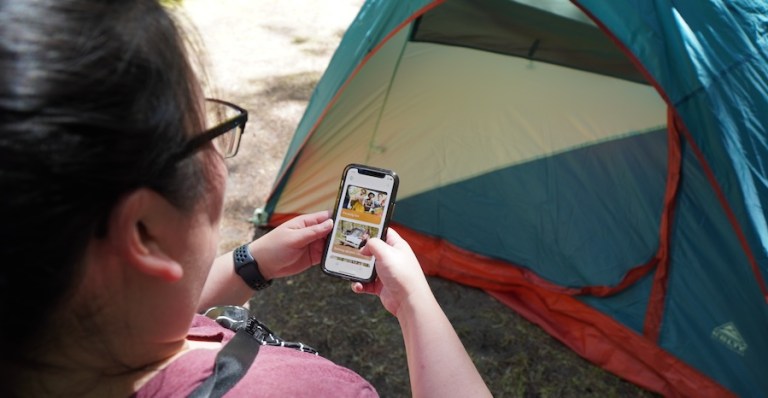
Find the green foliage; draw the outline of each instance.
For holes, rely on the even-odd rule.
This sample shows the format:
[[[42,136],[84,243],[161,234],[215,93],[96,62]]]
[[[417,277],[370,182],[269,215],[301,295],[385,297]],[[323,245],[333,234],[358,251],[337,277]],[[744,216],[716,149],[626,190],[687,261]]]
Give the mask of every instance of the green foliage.
[[[183,0],[160,0],[160,2],[163,6],[171,8],[182,6]]]

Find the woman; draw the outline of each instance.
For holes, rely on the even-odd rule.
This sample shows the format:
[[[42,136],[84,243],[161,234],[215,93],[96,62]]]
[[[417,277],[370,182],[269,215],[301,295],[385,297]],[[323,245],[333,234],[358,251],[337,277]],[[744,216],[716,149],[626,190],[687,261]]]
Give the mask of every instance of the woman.
[[[356,195],[353,196],[351,201],[352,205],[352,210],[356,212],[360,212],[361,213],[365,211],[364,202],[367,197],[367,190],[364,188],[360,188]]]
[[[242,263],[230,253],[215,258],[227,169],[223,158],[235,155],[247,114],[234,104],[204,99],[175,23],[155,0],[0,0],[0,228],[0,252],[4,261],[0,275],[1,314],[0,396],[186,396],[211,374],[215,358],[231,333],[197,314],[210,306],[243,303],[266,281],[302,272],[318,261],[332,222],[324,212],[297,217],[241,249],[249,260]],[[372,238],[363,252],[378,258],[379,278],[369,285],[353,284],[354,292],[378,294],[385,308],[398,318],[403,330],[414,396],[488,396],[488,391],[430,291],[410,247],[392,230],[386,243]],[[264,346],[242,380],[229,391],[232,396],[368,396],[376,391],[359,376],[320,357],[286,348]],[[208,108],[233,111],[214,119],[206,117]]]

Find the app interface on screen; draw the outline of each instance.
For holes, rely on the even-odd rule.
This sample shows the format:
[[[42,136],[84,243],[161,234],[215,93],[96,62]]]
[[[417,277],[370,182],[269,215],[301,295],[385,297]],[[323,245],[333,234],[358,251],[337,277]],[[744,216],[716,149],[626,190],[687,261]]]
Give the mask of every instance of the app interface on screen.
[[[326,264],[327,269],[334,271],[366,278],[371,275],[374,258],[360,254],[359,249],[364,246],[368,239],[381,236],[381,231],[389,206],[389,198],[394,181],[392,176],[386,175],[382,178],[361,174],[354,168],[349,170],[339,203],[334,230]]]

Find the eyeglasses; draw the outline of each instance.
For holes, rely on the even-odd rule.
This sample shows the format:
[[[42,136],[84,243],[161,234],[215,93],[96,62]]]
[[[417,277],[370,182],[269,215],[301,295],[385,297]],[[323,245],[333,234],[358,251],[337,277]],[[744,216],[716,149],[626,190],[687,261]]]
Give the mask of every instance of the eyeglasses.
[[[205,114],[207,123],[217,123],[200,134],[189,140],[174,157],[172,161],[177,162],[193,154],[202,148],[207,142],[211,141],[214,145],[215,149],[225,158],[230,158],[235,156],[238,151],[241,137],[248,119],[248,112],[244,109],[232,103],[221,100],[209,98],[205,100]]]

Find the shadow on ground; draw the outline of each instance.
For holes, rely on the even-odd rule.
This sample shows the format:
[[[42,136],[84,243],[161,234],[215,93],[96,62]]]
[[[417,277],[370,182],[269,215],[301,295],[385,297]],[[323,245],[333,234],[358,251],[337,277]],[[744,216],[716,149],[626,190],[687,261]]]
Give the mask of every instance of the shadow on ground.
[[[594,366],[481,290],[470,288],[438,278],[429,278],[430,286],[495,397],[652,397],[657,396]],[[317,348],[324,357],[354,370],[372,383],[383,397],[410,397],[409,379],[403,342],[396,319],[383,309],[376,297],[356,294],[351,291],[347,282],[324,275],[317,267],[300,275],[278,281],[270,288],[256,293],[250,304],[252,311],[276,333],[287,340],[298,340]]]

